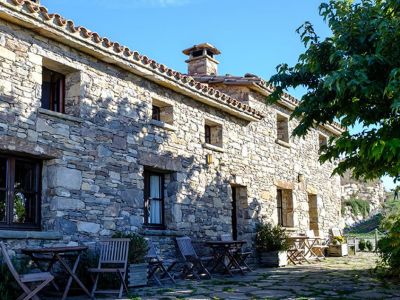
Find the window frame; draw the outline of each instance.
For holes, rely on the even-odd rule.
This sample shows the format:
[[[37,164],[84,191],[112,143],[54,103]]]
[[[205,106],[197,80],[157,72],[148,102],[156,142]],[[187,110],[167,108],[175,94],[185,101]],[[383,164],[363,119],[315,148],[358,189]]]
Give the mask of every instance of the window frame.
[[[161,121],[161,108],[159,106],[152,104],[152,120]]]
[[[145,170],[144,173],[144,226],[153,229],[161,229],[161,230],[166,228],[165,223],[165,175],[164,173],[151,170]],[[149,223],[149,215],[150,193],[150,177],[153,175],[161,177],[160,184],[161,198],[156,200],[161,201],[161,223],[159,224]]]
[[[289,144],[290,142],[290,138],[289,121],[289,117],[280,113],[277,113],[276,116],[276,127],[277,125],[276,133],[276,137],[277,141],[280,141]],[[284,137],[282,138],[279,137],[279,133],[280,123],[281,123],[284,122]]]
[[[44,77],[43,75],[45,71],[51,73],[50,76],[50,85],[49,98],[50,96],[49,103],[49,108],[42,107],[43,103],[43,99],[44,79],[42,81],[42,90],[41,107],[45,109],[47,109],[51,111],[60,113],[65,114],[66,82],[66,78],[65,74],[55,71],[44,66],[42,68],[42,76]],[[59,109],[57,110],[56,111],[55,106],[54,99],[56,98],[56,94],[59,94],[59,101],[58,105]],[[61,77],[62,78],[57,80],[52,78],[56,75]],[[57,84],[61,84],[60,85],[57,89]]]
[[[283,220],[283,193],[282,189],[277,189],[277,206],[278,220],[277,224],[282,227],[284,227]]]
[[[42,166],[42,162],[38,159],[9,155],[0,154],[0,158],[6,160],[6,187],[0,189],[5,192],[6,214],[5,222],[0,222],[0,230],[32,230],[41,231],[41,200]],[[14,200],[13,202],[14,192],[19,189],[14,188],[16,169],[15,170],[16,161],[28,162],[34,165],[33,192],[35,199],[34,216],[33,214],[34,221],[32,224],[26,223],[13,223],[14,216],[13,212]]]
[[[207,124],[204,125],[205,135],[205,143],[207,144],[211,144],[211,126]]]

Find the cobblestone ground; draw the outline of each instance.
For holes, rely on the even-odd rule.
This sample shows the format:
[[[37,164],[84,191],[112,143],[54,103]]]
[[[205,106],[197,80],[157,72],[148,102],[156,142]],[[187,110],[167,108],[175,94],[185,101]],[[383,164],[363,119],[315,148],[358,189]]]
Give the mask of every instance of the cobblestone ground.
[[[373,254],[360,253],[355,256],[340,258],[328,258],[322,262],[288,267],[277,269],[258,269],[244,276],[226,277],[219,277],[209,280],[204,280],[199,282],[190,280],[180,281],[174,286],[154,287],[132,290],[133,299],[216,299],[338,299],[400,299],[400,284],[381,280],[375,277],[371,272],[376,264],[377,257]]]

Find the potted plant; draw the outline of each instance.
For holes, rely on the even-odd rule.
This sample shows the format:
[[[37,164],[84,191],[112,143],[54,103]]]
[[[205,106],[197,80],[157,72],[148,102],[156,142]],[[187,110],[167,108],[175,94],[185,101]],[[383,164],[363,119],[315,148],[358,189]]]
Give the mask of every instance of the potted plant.
[[[285,231],[282,227],[278,226],[272,226],[270,223],[258,225],[256,235],[256,241],[255,241],[258,259],[261,266],[268,267],[279,267],[287,265],[287,251],[289,248],[289,244],[287,239],[287,235]]]
[[[334,236],[329,246],[328,251],[329,256],[340,257],[348,255],[348,247],[346,241],[346,239],[342,236]]]
[[[146,239],[142,236],[138,234],[134,233],[123,233],[119,232],[113,235],[114,238],[129,238],[130,240],[128,259],[128,287],[134,287],[147,285],[148,268],[148,264],[145,260],[148,250],[148,245]]]

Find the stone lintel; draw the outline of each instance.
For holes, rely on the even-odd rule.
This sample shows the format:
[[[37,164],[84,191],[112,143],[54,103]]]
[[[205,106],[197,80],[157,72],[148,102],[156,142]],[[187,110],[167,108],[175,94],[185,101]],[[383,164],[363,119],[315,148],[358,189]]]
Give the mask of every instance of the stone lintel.
[[[179,157],[175,157],[172,155],[167,155],[155,154],[143,152],[139,152],[138,156],[138,160],[140,164],[153,168],[168,171],[173,171],[178,172],[183,170],[182,161],[183,160]]]
[[[294,189],[294,183],[281,180],[275,180],[274,184],[278,187],[283,189],[292,190]]]
[[[316,195],[318,194],[318,190],[314,187],[310,185],[307,185],[307,186],[306,190],[308,194]]]
[[[49,159],[53,159],[61,156],[59,150],[54,149],[47,145],[39,145],[38,143],[30,142],[25,139],[20,138],[11,136],[0,136],[0,152],[14,153],[18,155],[26,155],[31,156],[35,158]]]

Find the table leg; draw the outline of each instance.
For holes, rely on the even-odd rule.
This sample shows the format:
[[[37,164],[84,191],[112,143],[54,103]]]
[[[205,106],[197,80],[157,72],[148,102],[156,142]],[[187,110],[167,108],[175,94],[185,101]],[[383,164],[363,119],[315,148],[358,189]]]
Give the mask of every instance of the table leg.
[[[228,250],[226,253],[228,258],[230,261],[228,266],[230,266],[230,265],[234,267],[239,270],[242,274],[243,276],[244,274],[244,272],[242,268],[232,253]]]
[[[63,266],[70,275],[64,292],[63,295],[62,300],[65,300],[69,291],[73,278],[76,282],[82,289],[90,298],[90,299],[94,299],[93,298],[90,293],[80,280],[76,275],[75,273],[77,269],[80,259],[81,254],[78,254],[78,255],[74,263],[73,268],[72,270],[64,260],[59,254],[55,254],[58,260]]]

